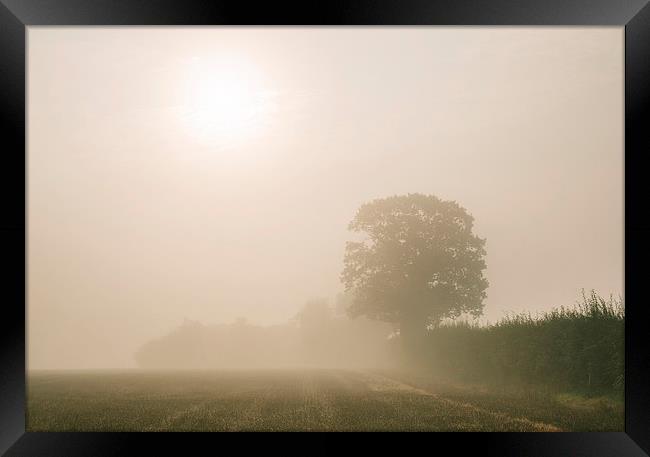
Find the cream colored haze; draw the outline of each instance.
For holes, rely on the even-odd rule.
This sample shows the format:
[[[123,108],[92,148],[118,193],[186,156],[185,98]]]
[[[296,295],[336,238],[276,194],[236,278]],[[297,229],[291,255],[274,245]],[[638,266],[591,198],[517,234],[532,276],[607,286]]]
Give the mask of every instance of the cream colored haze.
[[[334,296],[343,290],[339,280],[349,220],[361,204],[378,197],[419,192],[457,201],[475,217],[475,233],[486,238],[488,291],[484,317],[492,322],[510,311],[539,311],[576,302],[581,288],[617,295],[623,290],[623,28],[62,28],[30,27],[28,33],[28,279],[28,362],[30,368],[134,367],[133,353],[143,343],[166,333],[188,319],[207,323],[230,322],[241,316],[256,324],[286,323],[309,298]]]

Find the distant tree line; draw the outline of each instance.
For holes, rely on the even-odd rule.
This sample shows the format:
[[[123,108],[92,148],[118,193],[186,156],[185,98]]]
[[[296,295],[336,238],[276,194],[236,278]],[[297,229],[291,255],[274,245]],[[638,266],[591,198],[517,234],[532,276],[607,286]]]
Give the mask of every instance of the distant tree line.
[[[388,367],[395,360],[390,354],[391,346],[388,338],[392,330],[391,325],[362,318],[351,320],[330,307],[326,300],[313,300],[306,303],[297,315],[285,324],[268,326],[254,325],[241,318],[229,324],[206,325],[193,321],[187,321],[168,334],[144,344],[134,356],[140,368],[163,369],[271,368],[292,367],[365,368]]]

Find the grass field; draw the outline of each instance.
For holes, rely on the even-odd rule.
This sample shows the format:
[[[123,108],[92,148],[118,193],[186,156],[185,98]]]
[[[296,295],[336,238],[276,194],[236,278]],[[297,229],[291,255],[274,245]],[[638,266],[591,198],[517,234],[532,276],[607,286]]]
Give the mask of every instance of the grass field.
[[[536,392],[498,391],[437,383],[429,379],[396,373],[341,370],[254,370],[249,371],[159,372],[140,371],[66,372],[35,372],[28,375],[27,431],[391,431],[623,431],[623,403],[606,398],[590,399]]]

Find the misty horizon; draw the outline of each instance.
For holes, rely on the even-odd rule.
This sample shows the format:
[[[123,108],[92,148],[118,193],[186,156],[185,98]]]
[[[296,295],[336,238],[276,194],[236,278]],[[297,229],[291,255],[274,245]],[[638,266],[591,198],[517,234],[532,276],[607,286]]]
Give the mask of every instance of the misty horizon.
[[[423,194],[457,202],[474,217],[474,233],[486,240],[487,296],[481,322],[494,322],[513,312],[542,312],[579,301],[581,289],[598,291],[603,296],[623,294],[623,31],[619,28],[345,28],[227,28],[221,29],[28,27],[27,276],[28,369],[134,368],[137,349],[172,332],[186,320],[208,325],[229,324],[243,317],[256,326],[286,325],[308,301],[323,300],[334,306],[343,289],[341,278],[346,242],[358,239],[347,227],[363,203],[396,195]]]

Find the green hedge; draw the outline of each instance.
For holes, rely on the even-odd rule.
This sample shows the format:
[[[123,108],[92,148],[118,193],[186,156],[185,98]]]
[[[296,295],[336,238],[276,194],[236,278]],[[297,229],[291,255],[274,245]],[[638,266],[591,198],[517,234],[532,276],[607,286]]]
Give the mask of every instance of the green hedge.
[[[622,392],[624,371],[624,308],[622,299],[605,300],[592,291],[588,296],[583,292],[582,301],[572,308],[560,308],[538,316],[524,315],[509,316],[493,325],[483,326],[465,323],[445,324],[428,331],[428,342],[425,349],[426,364],[434,371],[447,374],[468,382],[539,385],[588,393]]]

